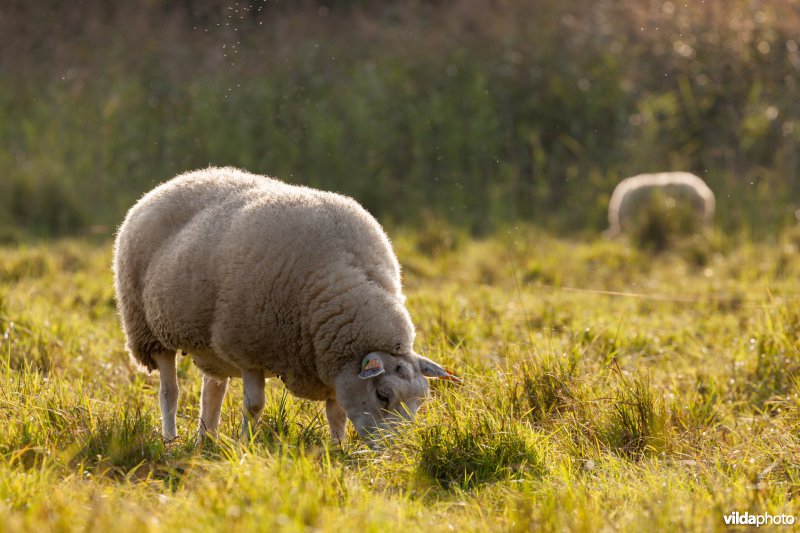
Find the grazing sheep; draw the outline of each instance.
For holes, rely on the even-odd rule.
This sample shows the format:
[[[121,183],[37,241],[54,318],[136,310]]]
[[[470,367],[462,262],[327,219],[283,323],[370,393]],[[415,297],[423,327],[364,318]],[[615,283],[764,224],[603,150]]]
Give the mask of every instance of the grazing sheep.
[[[654,195],[661,194],[672,206],[679,205],[688,208],[701,219],[704,224],[712,223],[715,207],[715,197],[711,190],[701,178],[686,172],[666,172],[651,174],[642,174],[624,179],[616,186],[610,199],[608,211],[609,228],[605,234],[612,237],[629,230],[637,215]]]
[[[333,440],[343,441],[347,417],[367,442],[403,419],[411,419],[429,391],[425,377],[457,379],[438,365],[412,351],[415,332],[402,295],[399,266],[388,239],[377,221],[355,201],[342,195],[292,185],[232,168],[210,168],[180,175],[149,192],[130,209],[116,236],[114,263],[115,289],[128,352],[145,368],[160,370],[160,399],[164,439],[175,439],[178,390],[176,371],[176,351],[189,352],[203,374],[199,435],[216,435],[229,377],[242,377],[244,393],[243,437],[247,437],[263,410],[265,377],[279,376],[294,395],[313,400],[324,400]]]

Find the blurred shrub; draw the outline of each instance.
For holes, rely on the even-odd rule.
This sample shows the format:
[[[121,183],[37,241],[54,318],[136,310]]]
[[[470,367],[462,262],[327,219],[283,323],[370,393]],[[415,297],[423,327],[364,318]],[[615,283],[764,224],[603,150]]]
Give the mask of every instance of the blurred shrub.
[[[678,238],[689,236],[696,233],[702,233],[704,226],[702,216],[692,205],[657,191],[643,201],[630,221],[631,233],[634,242],[641,248],[658,252],[664,250]]]
[[[526,218],[557,230],[602,229],[609,194],[621,178],[641,172],[687,169],[703,176],[720,199],[718,220],[726,228],[753,226],[770,230],[789,219],[800,190],[799,101],[795,96],[800,78],[800,54],[796,31],[800,20],[800,5],[793,1],[708,3],[555,1],[509,2],[307,2],[281,6],[257,2],[233,5],[207,0],[110,3],[91,0],[79,6],[12,1],[0,7],[0,31],[8,36],[0,57],[0,227],[22,226],[45,233],[69,232],[86,224],[117,225],[127,207],[144,191],[179,172],[212,164],[227,164],[353,195],[381,219],[400,225],[423,225],[420,213],[427,211],[474,231],[487,231],[506,221]]]

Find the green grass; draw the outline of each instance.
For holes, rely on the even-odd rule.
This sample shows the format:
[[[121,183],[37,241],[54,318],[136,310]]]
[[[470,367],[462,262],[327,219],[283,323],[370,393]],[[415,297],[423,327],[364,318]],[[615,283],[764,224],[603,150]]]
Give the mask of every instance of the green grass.
[[[621,179],[644,172],[686,170],[699,174],[717,194],[717,224],[729,231],[748,229],[763,236],[794,223],[800,185],[800,107],[795,89],[800,85],[799,10],[796,0],[701,2],[558,0],[504,2],[472,0],[374,2],[313,0],[294,2],[195,0],[189,2],[84,0],[80,9],[70,2],[42,5],[18,0],[0,12],[0,31],[8,36],[0,49],[0,242],[24,241],[26,237],[110,233],[137,197],[178,173],[213,165],[233,165],[293,182],[352,195],[381,220],[404,226],[415,225],[430,211],[483,235],[524,219],[564,234],[605,230],[608,199]],[[663,247],[659,224],[646,231],[648,241]]]
[[[4,530],[194,530],[251,528],[293,530],[577,530],[724,530],[723,515],[732,511],[800,515],[800,351],[800,295],[796,235],[791,230],[765,244],[711,233],[701,244],[680,242],[657,254],[621,242],[560,240],[529,226],[511,229],[477,241],[445,226],[430,224],[427,232],[396,231],[392,236],[404,269],[408,305],[418,327],[417,349],[463,376],[464,383],[436,382],[415,423],[380,453],[366,449],[355,436],[343,449],[330,444],[321,404],[295,399],[277,379],[268,381],[266,411],[251,446],[239,444],[241,384],[236,380],[224,404],[219,442],[195,448],[200,376],[187,357],[180,360],[179,440],[165,445],[160,438],[156,375],[142,374],[128,361],[115,311],[110,270],[110,243],[72,240],[0,247],[0,514]]]

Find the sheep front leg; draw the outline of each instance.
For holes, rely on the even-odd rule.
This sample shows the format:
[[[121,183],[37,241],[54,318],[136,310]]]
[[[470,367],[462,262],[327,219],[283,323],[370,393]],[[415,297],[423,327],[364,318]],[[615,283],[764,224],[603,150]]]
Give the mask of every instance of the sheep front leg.
[[[162,436],[165,441],[171,441],[177,437],[176,421],[179,392],[177,377],[176,356],[176,352],[160,352],[152,355],[156,363],[160,376],[160,385],[159,400],[162,418]]]
[[[326,413],[331,433],[332,440],[336,444],[343,444],[346,440],[346,415],[344,410],[338,402],[334,399],[328,399],[326,403]]]
[[[227,389],[229,381],[228,378],[220,380],[208,375],[204,374],[201,395],[200,417],[197,440],[200,445],[204,437],[207,435],[213,438],[217,437],[222,405]]]
[[[252,438],[254,427],[261,415],[263,411],[265,403],[265,378],[263,370],[242,370],[243,390],[243,410],[242,439],[247,442]]]

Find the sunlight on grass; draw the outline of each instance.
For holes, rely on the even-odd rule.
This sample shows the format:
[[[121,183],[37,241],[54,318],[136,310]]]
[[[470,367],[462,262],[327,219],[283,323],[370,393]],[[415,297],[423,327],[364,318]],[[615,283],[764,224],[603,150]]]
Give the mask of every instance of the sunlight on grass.
[[[267,382],[267,405],[252,445],[240,444],[241,383],[236,379],[224,404],[219,440],[194,447],[201,376],[187,357],[179,360],[181,388],[178,440],[162,443],[157,402],[158,376],[139,372],[124,352],[111,289],[109,244],[69,241],[0,248],[0,466],[0,504],[5,530],[114,528],[121,531],[224,528],[410,530],[574,530],[664,528],[703,530],[723,527],[722,514],[734,511],[800,514],[796,498],[800,485],[800,384],[798,280],[800,264],[785,257],[785,250],[743,241],[721,243],[702,266],[679,246],[656,254],[623,243],[565,241],[526,227],[477,241],[438,229],[429,234],[399,233],[394,239],[405,273],[409,308],[418,328],[417,350],[441,361],[465,379],[461,384],[436,382],[416,421],[380,451],[367,450],[350,429],[352,441],[340,449],[330,443],[322,405],[293,398],[276,379]]]

